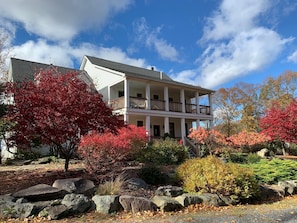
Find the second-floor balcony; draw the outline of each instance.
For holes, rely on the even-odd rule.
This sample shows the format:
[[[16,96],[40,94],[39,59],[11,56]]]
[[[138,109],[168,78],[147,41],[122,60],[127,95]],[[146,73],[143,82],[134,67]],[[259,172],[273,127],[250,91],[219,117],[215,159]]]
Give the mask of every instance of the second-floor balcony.
[[[199,113],[201,114],[210,115],[210,106],[200,105],[197,113],[197,105],[195,104],[185,104],[185,112],[195,114]],[[147,100],[146,98],[130,97],[129,98],[129,108],[136,109],[148,109],[148,105]],[[166,101],[162,100],[151,99],[150,104],[151,110],[156,110],[165,111],[166,109]],[[125,101],[124,97],[121,97],[114,99],[109,102],[110,105],[113,110],[117,110],[121,109],[125,107]],[[169,102],[169,111],[174,112],[182,112],[182,103],[178,102]]]

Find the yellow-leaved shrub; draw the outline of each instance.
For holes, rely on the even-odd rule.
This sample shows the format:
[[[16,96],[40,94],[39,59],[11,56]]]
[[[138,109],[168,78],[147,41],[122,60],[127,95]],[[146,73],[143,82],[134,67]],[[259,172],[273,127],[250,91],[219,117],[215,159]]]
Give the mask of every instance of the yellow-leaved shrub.
[[[237,164],[229,163],[224,163],[219,159],[213,156],[209,156],[205,158],[200,158],[192,159],[188,160],[179,166],[176,171],[177,179],[181,181],[184,191],[192,193],[194,192],[205,193],[213,193],[221,195],[228,196],[235,200],[244,200],[253,198],[257,196],[259,191],[259,186],[252,171],[249,169],[242,167]]]

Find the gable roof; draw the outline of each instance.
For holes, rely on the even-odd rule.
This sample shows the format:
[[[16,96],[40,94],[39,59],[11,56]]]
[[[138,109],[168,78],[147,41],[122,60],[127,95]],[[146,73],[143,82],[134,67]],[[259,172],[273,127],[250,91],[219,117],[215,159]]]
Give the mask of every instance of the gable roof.
[[[153,80],[167,84],[169,84],[184,87],[192,89],[198,89],[202,93],[210,93],[215,92],[214,90],[203,88],[199,86],[196,86],[187,84],[180,82],[175,81],[172,79],[166,74],[162,72],[133,66],[116,62],[110,61],[103,59],[90,56],[85,56],[92,64],[103,67],[111,69],[116,71],[123,72],[128,77],[133,77],[142,78],[150,80]]]
[[[111,69],[116,71],[123,72],[128,76],[139,76],[137,77],[143,76],[160,80],[160,75],[162,75],[162,79],[170,81],[173,81],[169,76],[164,73],[157,71],[147,69],[134,66],[106,60],[101,58],[98,58],[90,56],[86,56],[88,59],[92,64],[100,66]]]
[[[42,70],[47,70],[52,68],[56,68],[60,73],[66,73],[71,71],[75,71],[82,72],[79,70],[77,70],[69,68],[58,66],[53,65],[51,64],[47,64],[30,61],[15,58],[11,58],[11,60],[9,72],[9,81],[20,82],[28,80],[32,80],[34,79],[34,75]]]

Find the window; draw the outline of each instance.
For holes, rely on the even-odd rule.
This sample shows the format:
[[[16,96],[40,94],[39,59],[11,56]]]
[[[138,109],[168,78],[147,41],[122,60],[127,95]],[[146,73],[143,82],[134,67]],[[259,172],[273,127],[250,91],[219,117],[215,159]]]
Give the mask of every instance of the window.
[[[142,127],[143,125],[143,121],[137,121],[137,127]]]
[[[123,97],[124,95],[124,91],[118,91],[118,97]]]
[[[169,98],[169,102],[173,102],[173,98]]]
[[[159,100],[159,95],[153,95],[153,99],[155,100]]]
[[[141,93],[137,93],[137,98],[142,98],[142,94]]]

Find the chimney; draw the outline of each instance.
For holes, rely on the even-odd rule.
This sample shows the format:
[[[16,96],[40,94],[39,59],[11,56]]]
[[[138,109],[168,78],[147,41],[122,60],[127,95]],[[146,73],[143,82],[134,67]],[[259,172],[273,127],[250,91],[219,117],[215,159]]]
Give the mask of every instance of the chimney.
[[[160,78],[162,81],[163,77],[163,74],[160,70]]]
[[[151,67],[151,70],[154,71],[154,67]]]

